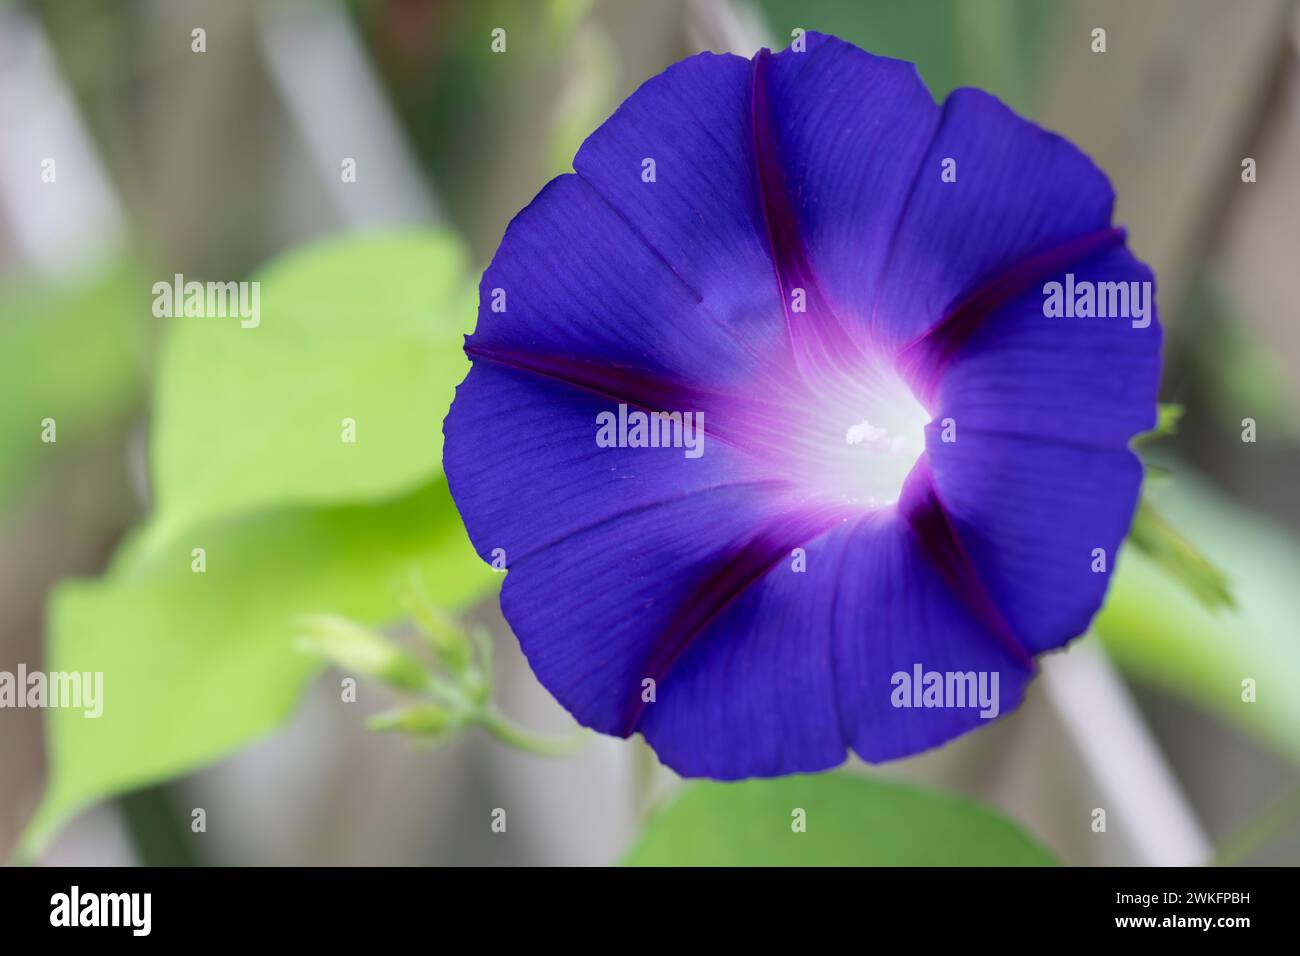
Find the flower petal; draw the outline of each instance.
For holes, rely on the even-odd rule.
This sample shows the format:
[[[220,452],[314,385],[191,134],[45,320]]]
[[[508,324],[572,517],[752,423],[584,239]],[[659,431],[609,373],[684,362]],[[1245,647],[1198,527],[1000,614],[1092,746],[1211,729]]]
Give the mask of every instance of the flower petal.
[[[581,178],[571,174],[554,178],[510,224],[495,257],[481,279],[479,323],[466,345],[471,358],[533,357],[536,362],[564,359],[633,372],[644,381],[655,377],[665,390],[705,380],[718,387],[726,376],[751,376],[767,362],[754,342],[714,318],[703,308],[698,296],[626,220]],[[741,285],[745,277],[731,270],[731,279]],[[638,395],[616,396],[636,400]]]
[[[1128,318],[1045,318],[1042,292],[1035,288],[990,316],[954,356],[940,380],[936,419],[927,432],[927,453],[936,492],[989,591],[1015,633],[1034,654],[1055,647],[1084,632],[1103,597],[1116,554],[1132,519],[1142,479],[1141,464],[1127,446],[1132,436],[1153,426],[1160,365],[1161,329],[1153,314],[1149,326],[1136,328]],[[1114,249],[1072,267],[1077,282],[1149,282],[1151,273],[1124,249]],[[1096,548],[1104,550],[1106,572],[1093,572]],[[944,419],[951,419],[955,441],[943,441]]]
[[[1124,447],[1132,436],[1153,426],[1158,388],[1162,335],[1156,311],[1154,281],[1150,270],[1123,247],[1100,251],[1068,268],[1074,285],[1097,288],[1106,283],[1150,283],[1146,320],[1123,317],[1049,317],[1044,314],[1044,284],[1067,281],[1065,270],[1043,276],[1039,283],[987,317],[947,362],[937,393],[941,414],[957,416],[959,429],[972,428],[1070,444],[1111,448]]]
[[[1033,670],[999,647],[954,597],[907,524],[893,512],[842,523],[803,545],[807,570],[796,573],[789,553],[720,615],[681,658],[640,721],[647,740],[666,764],[683,775],[732,779],[821,770],[842,762],[849,746],[867,760],[885,760],[933,747],[986,721],[978,706],[895,707],[895,673],[911,675],[918,664],[925,672],[998,673],[998,714],[1016,707]]]
[[[791,286],[813,287],[809,296],[824,297],[848,333],[865,341],[868,319],[909,190],[939,121],[940,111],[911,63],[873,55],[835,38],[809,32],[805,51],[786,50],[774,55],[760,53],[755,61],[754,110],[756,157],[765,185],[768,228],[787,300]],[[793,335],[819,316],[791,317]]]
[[[443,460],[450,487],[473,545],[484,560],[491,561],[497,548],[504,550],[506,567],[515,568],[524,556],[543,552],[586,528],[721,486],[758,484],[770,480],[745,457],[721,442],[706,443],[704,454],[692,460],[685,457],[685,449],[598,447],[596,416],[611,409],[610,400],[569,384],[492,362],[477,360],[458,393],[443,428],[448,442]]]
[[[748,341],[762,354],[769,354],[785,341],[779,294],[767,245],[754,161],[751,110],[753,67],[749,60],[730,55],[699,54],[677,64],[643,84],[582,146],[573,160],[575,170],[698,297],[704,312]],[[654,161],[655,182],[643,181],[643,163]]]
[[[975,89],[957,89],[947,97],[932,142],[917,167],[905,209],[899,219],[870,320],[876,338],[900,348],[932,328],[984,284],[1034,257],[1045,257],[1044,272],[1053,273],[1063,266],[1051,252],[1109,231],[1114,197],[1108,179],[1083,153],[1065,139],[1017,116],[995,97]],[[952,160],[956,181],[943,181],[946,160]]]
[[[686,459],[681,449],[597,447],[595,415],[609,408],[609,401],[584,389],[492,362],[476,361],[446,420],[445,471],[471,541],[483,559],[503,558],[507,569],[501,607],[539,679],[578,720],[603,732],[627,736],[636,725],[643,680],[662,678],[675,653],[692,639],[700,623],[682,618],[692,584],[713,574],[764,523],[784,485],[757,472],[750,458],[721,443],[711,444],[699,459]]]
[[[933,747],[1017,708],[1034,670],[1001,645],[960,600],[942,576],[915,530],[898,517],[889,522],[861,522],[848,546],[852,558],[838,598],[835,654],[840,708],[847,741],[862,758],[873,762],[893,759]],[[991,683],[996,673],[996,714],[981,715],[981,708],[968,699],[965,707],[959,706],[897,708],[887,691],[892,674],[914,671],[919,665],[923,671],[951,675],[981,675]]]
[[[724,574],[735,556],[751,553],[752,562],[734,561],[746,576],[761,568],[767,552],[746,546],[767,511],[768,485],[735,483],[700,489],[619,514],[616,519],[582,526],[557,546],[528,551],[512,563],[503,588],[501,607],[538,678],[581,723],[606,733],[627,736],[634,732],[648,703],[643,697],[648,689],[672,685],[675,660],[695,639],[701,627],[736,588],[743,589],[746,577],[727,578]],[[696,587],[696,581],[716,582],[709,590]]]

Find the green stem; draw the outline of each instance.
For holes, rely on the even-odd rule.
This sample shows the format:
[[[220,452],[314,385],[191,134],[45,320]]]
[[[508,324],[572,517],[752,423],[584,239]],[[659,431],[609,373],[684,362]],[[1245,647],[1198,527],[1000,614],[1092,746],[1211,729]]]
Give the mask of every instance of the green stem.
[[[473,703],[459,685],[448,682],[430,671],[427,675],[428,694],[435,698],[441,698],[440,702],[459,710],[467,710],[472,707]]]
[[[1225,840],[1209,861],[1209,866],[1230,866],[1239,863],[1262,845],[1270,838],[1280,833],[1300,815],[1300,786],[1271,805]]]
[[[500,741],[514,748],[540,755],[554,757],[571,755],[582,749],[586,745],[587,733],[580,731],[568,737],[559,738],[535,734],[515,724],[495,709],[487,709],[480,714],[476,722]]]

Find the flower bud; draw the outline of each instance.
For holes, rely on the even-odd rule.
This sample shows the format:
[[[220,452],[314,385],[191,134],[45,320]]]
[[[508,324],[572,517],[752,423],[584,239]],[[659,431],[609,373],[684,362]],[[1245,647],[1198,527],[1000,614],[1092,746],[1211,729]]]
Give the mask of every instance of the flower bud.
[[[394,687],[411,692],[423,692],[429,688],[429,677],[420,661],[374,632],[345,618],[333,615],[312,615],[298,620],[298,643],[300,647],[323,658],[341,670],[378,679]]]
[[[368,719],[367,727],[373,731],[388,732],[396,731],[417,736],[439,738],[459,728],[463,724],[460,716],[452,710],[439,704],[421,704],[398,710],[390,711],[375,715]]]

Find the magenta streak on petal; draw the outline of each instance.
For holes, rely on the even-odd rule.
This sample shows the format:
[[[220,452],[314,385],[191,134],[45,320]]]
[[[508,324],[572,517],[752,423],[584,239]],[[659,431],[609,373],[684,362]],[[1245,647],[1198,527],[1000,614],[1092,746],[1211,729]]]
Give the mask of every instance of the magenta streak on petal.
[[[774,271],[780,290],[787,329],[797,366],[804,374],[830,369],[850,369],[861,366],[861,349],[840,324],[825,298],[808,261],[799,232],[797,216],[784,180],[768,89],[770,50],[762,49],[754,59],[751,105],[751,122],[758,188]],[[797,288],[803,290],[806,311],[796,313],[792,296]]]
[[[1125,229],[1112,227],[1089,234],[1052,247],[1024,258],[1015,265],[980,282],[974,290],[960,298],[935,325],[905,345],[898,353],[897,367],[908,379],[920,401],[928,407],[932,406],[942,373],[960,348],[991,314],[1038,283],[1103,250],[1122,244],[1125,240]]]
[[[764,529],[738,547],[733,555],[717,563],[715,568],[694,586],[656,639],[644,663],[642,673],[661,685],[673,666],[692,644],[721,613],[797,547],[804,547],[843,520],[842,515],[830,510],[807,510],[786,514],[769,522]],[[635,731],[646,706],[640,693],[635,693],[631,699],[621,732],[625,738]]]
[[[571,357],[532,354],[514,350],[505,350],[467,344],[464,351],[472,360],[481,360],[518,371],[526,372],[581,389],[595,395],[648,412],[704,410],[716,397],[683,384],[672,383],[637,369],[610,364],[601,364]],[[707,435],[725,442],[727,438],[713,421],[705,421],[704,430]]]
[[[920,540],[922,548],[938,570],[954,595],[999,645],[1024,667],[1033,669],[1032,657],[1014,633],[990,595],[971,558],[962,544],[950,517],[938,496],[927,458],[923,454],[908,477],[899,502],[899,511]]]
[[[721,394],[701,389],[634,368],[565,356],[545,355],[475,345],[471,343],[465,346],[465,352],[473,360],[480,360],[568,385],[605,399],[647,412],[703,412],[702,431],[706,437],[750,452],[789,453],[791,442],[785,409],[780,401],[766,397],[753,398]],[[773,452],[779,438],[783,444]]]

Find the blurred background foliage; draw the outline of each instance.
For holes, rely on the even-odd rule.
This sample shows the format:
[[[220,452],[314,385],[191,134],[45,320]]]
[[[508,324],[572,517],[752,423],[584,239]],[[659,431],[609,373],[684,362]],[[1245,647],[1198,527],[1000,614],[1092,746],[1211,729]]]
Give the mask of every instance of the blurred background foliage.
[[[1216,604],[1170,572],[1168,553],[1126,549],[1095,632],[1123,676],[1183,798],[1210,839],[1255,862],[1295,862],[1300,843],[1288,819],[1242,846],[1235,834],[1295,788],[1300,757],[1300,532],[1296,305],[1290,281],[1300,242],[1300,106],[1296,83],[1300,28],[1289,0],[1101,2],[1028,0],[663,0],[307,0],[45,1],[0,6],[0,524],[3,528],[0,667],[105,671],[106,716],[94,722],[67,711],[0,711],[0,851],[60,862],[614,862],[634,845],[629,862],[1147,862],[1123,828],[1092,834],[1088,813],[1114,796],[1038,683],[1018,713],[943,750],[885,767],[766,784],[679,786],[638,744],[601,739],[581,755],[552,764],[469,733],[433,755],[363,732],[363,718],[393,703],[388,691],[363,684],[358,706],[340,704],[338,677],[312,683],[320,665],[293,643],[297,615],[335,613],[409,640],[400,588],[415,572],[439,608],[494,633],[502,706],[545,730],[572,726],[533,681],[494,605],[497,577],[472,554],[440,476],[441,419],[465,367],[458,340],[473,324],[476,279],[512,215],[569,162],[580,141],[644,79],[700,48],[748,53],[802,28],[834,33],[875,52],[914,61],[937,98],[959,85],[979,85],[1080,144],[1112,175],[1135,249],[1156,268],[1167,335],[1165,399],[1184,408],[1178,432],[1151,445],[1148,496],[1193,551],[1207,555],[1233,602]],[[177,273],[202,280],[261,279],[263,312],[278,318],[253,332],[223,320],[155,319],[150,286]],[[795,799],[836,823],[807,844],[786,841]],[[492,839],[487,814],[499,806],[514,813],[509,839]],[[60,156],[58,193],[38,180],[40,157]],[[1259,182],[1241,183],[1241,157],[1258,158]],[[341,158],[357,159],[358,183],[340,182]],[[1109,31],[1105,56],[1089,52],[1094,27]],[[39,441],[44,418],[57,420],[57,444]],[[342,419],[356,420],[357,443],[339,442]],[[191,52],[193,28],[206,30],[207,53]],[[491,51],[491,30],[506,29],[507,52]],[[1245,417],[1257,421],[1258,442],[1240,440]],[[1257,701],[1242,702],[1242,679],[1258,682]],[[205,808],[209,831],[191,830],[194,809]],[[193,549],[202,547],[207,571],[192,574]]]

